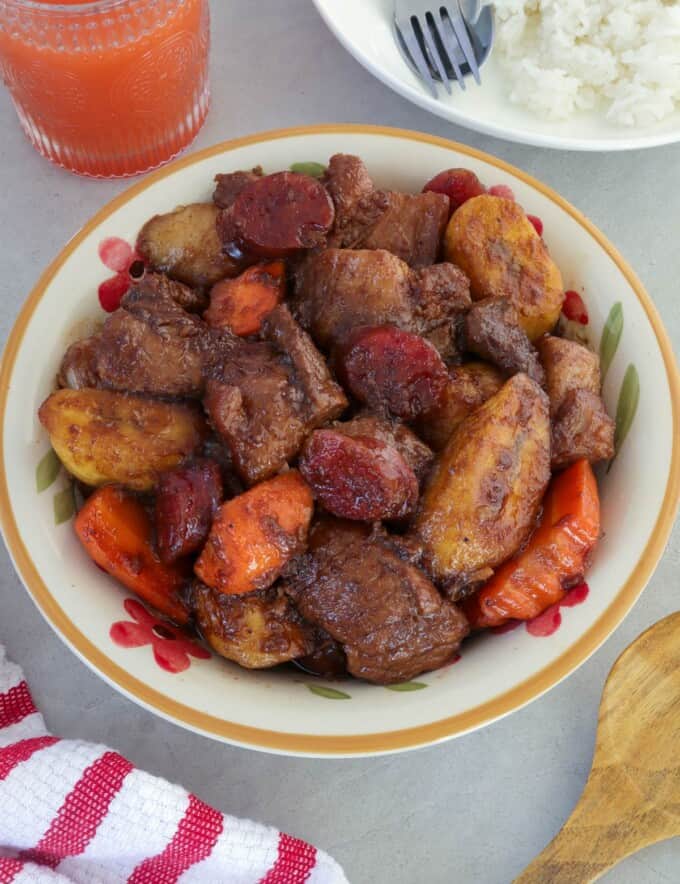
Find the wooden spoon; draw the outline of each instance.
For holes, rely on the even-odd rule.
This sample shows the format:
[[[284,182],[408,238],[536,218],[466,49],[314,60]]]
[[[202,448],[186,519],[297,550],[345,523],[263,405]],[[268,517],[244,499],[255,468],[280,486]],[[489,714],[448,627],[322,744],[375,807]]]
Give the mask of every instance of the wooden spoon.
[[[585,884],[596,880],[622,859],[644,847],[680,834],[680,615],[680,611],[667,617],[646,631],[621,654],[608,677],[601,701],[595,752],[591,772],[581,797],[571,816],[556,837],[516,880],[514,884]]]

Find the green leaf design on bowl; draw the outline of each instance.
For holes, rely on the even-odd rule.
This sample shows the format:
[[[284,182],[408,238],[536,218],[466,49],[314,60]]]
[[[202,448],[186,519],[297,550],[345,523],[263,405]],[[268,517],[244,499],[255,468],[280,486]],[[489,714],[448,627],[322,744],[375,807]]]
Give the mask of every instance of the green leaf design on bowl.
[[[417,682],[406,682],[403,683],[385,686],[389,690],[400,692],[408,692],[421,690],[429,686],[425,683]]]
[[[58,525],[70,520],[75,513],[76,509],[74,488],[71,482],[66,488],[56,493],[53,499],[54,523]]]
[[[307,175],[316,178],[320,178],[326,173],[326,167],[318,162],[308,161],[310,162],[304,162],[294,163],[290,166],[290,170],[297,173]]]
[[[603,383],[618,347],[621,337],[624,323],[623,308],[621,302],[616,302],[611,309],[607,318],[605,324],[600,342],[600,354],[601,376]]]
[[[35,474],[36,488],[38,494],[50,487],[56,480],[59,474],[61,467],[61,463],[54,450],[50,448],[37,465]]]
[[[342,691],[321,685],[316,685],[308,684],[307,687],[313,694],[327,699],[338,700],[345,700],[352,699],[350,695]]]
[[[631,427],[639,404],[640,390],[639,376],[635,366],[631,363],[626,370],[618,399],[616,417],[616,425],[614,443],[616,456],[619,452]]]

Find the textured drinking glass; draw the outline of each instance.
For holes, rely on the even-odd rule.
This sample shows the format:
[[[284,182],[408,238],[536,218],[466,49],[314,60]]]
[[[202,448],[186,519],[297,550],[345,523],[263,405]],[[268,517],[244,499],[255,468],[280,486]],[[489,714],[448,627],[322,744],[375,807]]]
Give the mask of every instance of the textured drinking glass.
[[[92,2],[0,0],[0,72],[9,90],[22,125],[34,146],[48,159],[74,172],[101,177],[127,176],[149,170],[172,158],[192,141],[204,121],[209,105],[208,61],[209,41],[209,0],[96,0]]]

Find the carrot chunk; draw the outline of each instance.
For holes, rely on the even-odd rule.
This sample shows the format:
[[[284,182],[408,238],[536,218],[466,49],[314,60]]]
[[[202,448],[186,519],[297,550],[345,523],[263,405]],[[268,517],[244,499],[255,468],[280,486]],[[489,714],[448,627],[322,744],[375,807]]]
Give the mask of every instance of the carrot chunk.
[[[291,471],[259,484],[222,505],[214,520],[208,540],[195,565],[195,574],[207,585],[226,594],[242,594],[269,586],[280,574],[285,564],[304,549],[313,510],[313,500],[311,490],[297,471]]]
[[[210,304],[204,315],[205,320],[213,327],[227,329],[239,336],[251,335],[258,332],[264,319],[285,296],[285,266],[283,261],[278,260],[264,264],[256,265],[249,268],[236,278],[221,280],[212,287],[210,298]]]
[[[477,629],[498,626],[511,619],[527,620],[537,616],[564,597],[568,588],[582,578],[588,566],[590,556],[600,534],[600,507],[596,480],[588,461],[580,460],[552,480],[545,497],[542,520],[524,551],[503,564],[482,588],[462,605],[472,626]]]
[[[182,625],[189,621],[189,612],[180,592],[187,578],[181,567],[162,564],[152,544],[152,524],[142,504],[121,486],[107,485],[96,490],[87,500],[75,519],[75,531],[84,548],[97,564],[157,610]]]

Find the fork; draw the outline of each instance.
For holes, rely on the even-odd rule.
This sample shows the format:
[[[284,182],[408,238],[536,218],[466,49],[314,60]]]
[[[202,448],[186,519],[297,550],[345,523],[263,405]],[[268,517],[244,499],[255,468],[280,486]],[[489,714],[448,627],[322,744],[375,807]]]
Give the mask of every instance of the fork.
[[[488,56],[493,40],[494,25],[492,8],[488,4],[482,8],[481,0],[450,0],[448,6],[431,0],[395,0],[394,25],[398,45],[406,60],[425,83],[434,97],[438,97],[436,81],[442,82],[451,95],[450,79],[455,79],[462,90],[466,88],[465,75],[470,72],[480,86],[481,80],[479,69]]]

